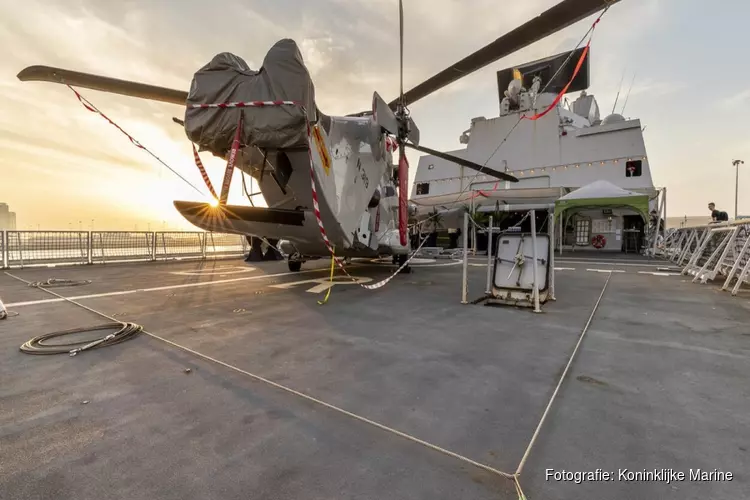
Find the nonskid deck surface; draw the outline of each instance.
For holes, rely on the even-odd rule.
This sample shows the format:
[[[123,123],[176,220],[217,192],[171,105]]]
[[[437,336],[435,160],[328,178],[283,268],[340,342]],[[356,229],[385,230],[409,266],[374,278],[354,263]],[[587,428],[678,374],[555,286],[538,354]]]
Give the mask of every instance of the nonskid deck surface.
[[[328,304],[320,306],[330,262],[306,262],[302,274],[289,273],[284,262],[245,263],[240,260],[22,269],[9,272],[30,282],[55,278],[92,280],[92,284],[54,290],[120,320],[137,322],[156,335],[502,471],[514,473],[606,280],[610,280],[578,353],[525,465],[520,481],[529,499],[630,498],[718,499],[750,497],[750,440],[746,431],[750,423],[750,345],[748,300],[668,273],[642,275],[661,263],[633,261],[639,266],[617,266],[603,261],[574,264],[558,262],[557,301],[546,305],[542,315],[521,309],[460,305],[460,263],[440,261],[398,277],[376,292],[350,284],[334,285]],[[14,499],[49,498],[99,499],[111,495],[130,499],[517,498],[513,484],[507,480],[144,335],[122,344],[69,356],[27,356],[17,350],[22,343],[40,333],[107,322],[91,313],[0,273],[0,298],[19,316],[0,322],[0,491]],[[718,469],[735,473],[732,482],[611,481],[578,483],[547,480],[546,470],[591,471]],[[486,284],[482,257],[471,258],[469,298],[481,296]],[[394,269],[360,264],[351,273],[377,282]]]

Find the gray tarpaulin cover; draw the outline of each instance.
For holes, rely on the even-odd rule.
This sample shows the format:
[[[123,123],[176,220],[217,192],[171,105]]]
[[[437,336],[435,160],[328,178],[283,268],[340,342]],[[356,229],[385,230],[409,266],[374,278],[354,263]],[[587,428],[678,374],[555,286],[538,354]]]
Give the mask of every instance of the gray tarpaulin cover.
[[[257,71],[251,70],[243,59],[230,53],[218,54],[206,65],[195,73],[188,98],[187,104],[204,104],[243,101],[265,101],[290,100],[302,102],[310,121],[314,121],[316,112],[314,86],[297,45],[293,40],[284,39],[277,42],[267,53],[261,69]],[[273,106],[275,107],[187,109],[185,116],[185,131],[191,141],[219,155],[224,155],[231,147],[240,113],[243,113],[242,145],[273,149],[288,148],[307,144],[306,118],[299,106]]]

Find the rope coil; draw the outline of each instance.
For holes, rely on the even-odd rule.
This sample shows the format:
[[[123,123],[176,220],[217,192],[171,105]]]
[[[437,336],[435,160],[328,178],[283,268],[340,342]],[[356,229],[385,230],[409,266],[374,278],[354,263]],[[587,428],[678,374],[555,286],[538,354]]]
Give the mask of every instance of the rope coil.
[[[90,280],[79,280],[59,279],[51,278],[45,281],[29,282],[28,287],[41,288],[61,287],[74,286],[81,286],[90,284],[93,282]]]
[[[142,326],[132,323],[114,322],[92,327],[77,328],[44,334],[33,338],[22,345],[19,350],[27,354],[43,355],[62,354],[67,353],[74,356],[80,352],[118,344],[135,337],[142,331]],[[66,343],[47,343],[49,340],[63,336],[111,329],[118,329],[114,332],[99,338]]]

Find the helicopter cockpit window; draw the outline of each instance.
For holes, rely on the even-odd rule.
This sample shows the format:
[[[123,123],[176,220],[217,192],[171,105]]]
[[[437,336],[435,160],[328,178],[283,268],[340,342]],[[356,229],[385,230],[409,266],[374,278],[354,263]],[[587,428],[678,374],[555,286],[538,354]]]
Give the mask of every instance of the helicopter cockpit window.
[[[387,186],[389,185],[385,186],[385,197],[391,197],[396,196],[396,192],[394,187],[392,186]]]
[[[416,194],[419,195],[425,195],[429,194],[429,183],[418,183],[416,187]]]

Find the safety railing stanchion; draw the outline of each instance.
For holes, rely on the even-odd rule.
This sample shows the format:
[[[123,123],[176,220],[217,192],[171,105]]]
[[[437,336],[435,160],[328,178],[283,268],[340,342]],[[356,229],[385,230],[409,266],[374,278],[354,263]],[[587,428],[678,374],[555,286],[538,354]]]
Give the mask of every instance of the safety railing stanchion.
[[[17,245],[20,264],[21,268],[25,267],[24,266],[23,246],[22,245],[21,234],[20,230],[15,232],[16,236],[16,241]]]
[[[492,272],[493,242],[493,216],[489,216],[488,229],[487,262],[486,287],[485,293],[488,295],[491,293],[491,282],[492,280],[491,276]]]
[[[542,312],[539,305],[538,271],[537,241],[536,234],[536,222],[535,220],[536,212],[533,208],[530,212],[531,224],[532,248],[533,268],[532,266],[533,277],[533,290],[534,312],[538,313]]]
[[[743,284],[743,283],[750,273],[750,258],[748,258],[746,263],[742,271],[738,277],[737,281],[731,292],[731,296],[736,296]]]
[[[2,257],[2,268],[9,268],[9,246],[8,231],[2,231],[2,250],[3,248]]]
[[[750,234],[746,234],[746,239],[741,249],[738,253],[735,260],[733,265],[722,287],[722,290],[726,291],[737,272],[740,269],[743,257],[747,254],[748,250],[750,247]],[[747,261],[750,262],[750,257]]]
[[[93,263],[93,231],[89,230],[87,236],[87,264],[92,265]]]
[[[462,297],[461,304],[467,304],[468,286],[468,240],[469,218],[468,211],[464,213],[463,232],[463,258],[462,293]]]
[[[555,220],[554,209],[549,214],[549,232],[548,230],[549,238],[550,252],[549,250],[550,257],[548,265],[550,281],[549,284],[549,299],[554,301],[556,300],[555,295]]]

